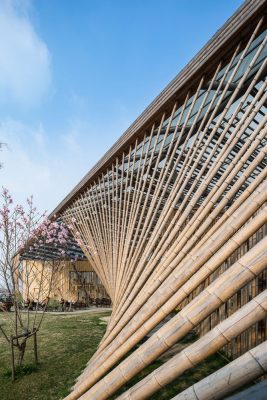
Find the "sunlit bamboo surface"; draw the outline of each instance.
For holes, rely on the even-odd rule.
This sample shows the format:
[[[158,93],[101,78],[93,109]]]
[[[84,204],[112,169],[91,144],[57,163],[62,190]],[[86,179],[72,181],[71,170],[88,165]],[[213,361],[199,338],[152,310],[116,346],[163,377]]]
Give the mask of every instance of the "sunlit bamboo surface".
[[[264,372],[267,373],[267,341],[259,345],[206,378],[200,381],[176,396],[171,400],[186,400],[190,399],[199,400],[214,400],[222,398],[236,389],[260,377]]]
[[[111,160],[109,166],[88,182],[60,212],[61,219],[73,226],[73,232],[79,232],[83,244],[82,249],[103,283],[112,300],[113,312],[104,337],[97,351],[75,384],[68,400],[109,399],[127,382],[159,357],[192,330],[198,335],[195,341],[118,397],[122,399],[138,399],[153,398],[154,393],[189,369],[220,349],[236,360],[174,398],[176,399],[198,399],[221,398],[218,389],[232,373],[232,380],[221,396],[239,388],[264,374],[266,370],[266,321],[267,301],[266,282],[267,252],[267,141],[266,18],[261,11],[238,37],[221,50],[221,58],[202,69],[197,80],[190,82],[178,93],[174,101],[168,101],[162,113]],[[239,13],[248,8],[267,6],[265,1],[247,1]]]

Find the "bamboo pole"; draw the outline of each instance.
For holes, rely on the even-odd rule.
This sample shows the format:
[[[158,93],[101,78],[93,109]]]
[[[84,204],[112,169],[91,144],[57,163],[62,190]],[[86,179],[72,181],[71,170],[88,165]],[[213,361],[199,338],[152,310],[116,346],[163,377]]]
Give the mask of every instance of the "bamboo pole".
[[[249,383],[267,373],[267,342],[265,342],[247,352],[243,355],[217,371],[185,390],[176,396],[171,399],[173,400],[219,400],[230,394],[237,389],[242,388]]]

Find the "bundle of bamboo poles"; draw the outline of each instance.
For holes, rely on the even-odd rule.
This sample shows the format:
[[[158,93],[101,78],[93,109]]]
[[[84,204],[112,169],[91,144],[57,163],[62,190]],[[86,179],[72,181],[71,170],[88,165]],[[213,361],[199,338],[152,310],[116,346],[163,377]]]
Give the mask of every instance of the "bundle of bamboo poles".
[[[210,71],[202,76],[197,85],[165,111],[158,120],[115,159],[107,169],[85,187],[62,213],[61,218],[80,235],[83,249],[112,299],[113,311],[106,333],[97,351],[80,376],[67,399],[108,399],[126,383],[191,331],[196,329],[203,335],[194,343],[168,361],[119,397],[123,399],[145,399],[190,368],[233,341],[254,325],[266,320],[267,294],[264,288],[250,289],[267,270],[267,240],[265,236],[267,220],[267,137],[266,22],[262,16],[253,27],[252,33],[244,35],[239,44]],[[247,375],[234,374],[228,393],[266,372],[266,342],[175,398],[212,398],[215,385],[221,385],[238,365],[248,369]],[[198,329],[218,310],[231,302],[242,291],[242,301],[236,302],[230,313],[225,313],[206,329]],[[262,368],[253,369],[256,361],[262,360]],[[162,323],[175,309],[176,313],[168,322]],[[256,343],[266,340],[266,331]],[[247,350],[244,345],[238,355]],[[264,349],[260,360],[257,354]],[[154,330],[161,323],[161,328]]]

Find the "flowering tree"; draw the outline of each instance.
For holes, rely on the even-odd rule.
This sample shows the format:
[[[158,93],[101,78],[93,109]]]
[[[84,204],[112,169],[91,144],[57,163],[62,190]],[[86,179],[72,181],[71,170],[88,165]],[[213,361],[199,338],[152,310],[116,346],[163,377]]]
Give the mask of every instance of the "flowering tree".
[[[16,352],[18,355],[18,365],[22,364],[26,348],[27,341],[30,337],[34,337],[35,359],[37,363],[37,343],[36,338],[49,300],[50,294],[64,264],[62,262],[68,255],[67,247],[69,235],[68,228],[62,223],[50,221],[44,214],[40,215],[33,205],[32,196],[28,200],[25,208],[20,205],[14,205],[12,198],[7,189],[2,190],[2,205],[0,209],[0,313],[0,331],[10,346],[12,354],[12,376],[14,380]]]

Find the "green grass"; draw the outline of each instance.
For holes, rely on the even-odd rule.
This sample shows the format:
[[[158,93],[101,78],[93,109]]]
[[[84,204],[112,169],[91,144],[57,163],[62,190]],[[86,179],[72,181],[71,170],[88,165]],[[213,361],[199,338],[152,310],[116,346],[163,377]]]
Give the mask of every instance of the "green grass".
[[[38,336],[38,349],[40,364],[35,368],[33,354],[30,350],[26,354],[24,365],[18,372],[16,382],[11,382],[10,356],[9,347],[0,334],[0,384],[1,392],[0,396],[1,400],[57,400],[67,395],[76,378],[83,369],[90,358],[96,350],[99,343],[106,329],[106,325],[102,324],[99,318],[110,314],[108,313],[101,313],[101,315],[91,315],[87,314],[71,315],[46,315],[42,326]],[[29,340],[28,344],[29,348],[34,344]],[[1,313],[1,321],[5,317]]]
[[[18,372],[16,381],[11,383],[10,356],[9,349],[1,335],[0,338],[0,376],[1,400],[58,400],[66,396],[74,383],[76,378],[84,368],[87,362],[96,350],[107,326],[98,318],[110,314],[107,313],[99,315],[93,314],[65,315],[46,315],[41,329],[38,335],[38,348],[40,363],[36,368],[33,362],[33,352],[27,352],[24,365]],[[220,356],[215,354],[194,368],[186,372],[179,378],[154,395],[153,400],[169,399],[189,386],[221,367],[227,362]],[[157,360],[134,378],[109,400],[113,399],[163,364],[163,360]],[[187,345],[194,341],[195,337],[188,335],[178,344],[182,346]],[[29,340],[29,347],[33,345]],[[1,319],[5,318],[2,313]]]

